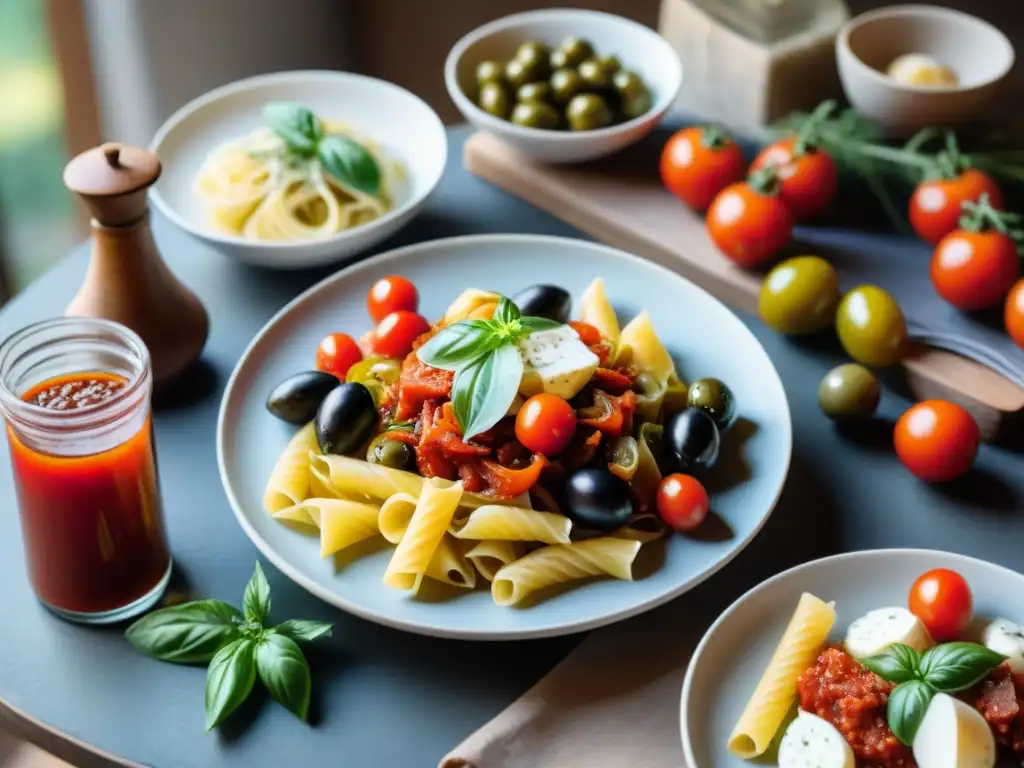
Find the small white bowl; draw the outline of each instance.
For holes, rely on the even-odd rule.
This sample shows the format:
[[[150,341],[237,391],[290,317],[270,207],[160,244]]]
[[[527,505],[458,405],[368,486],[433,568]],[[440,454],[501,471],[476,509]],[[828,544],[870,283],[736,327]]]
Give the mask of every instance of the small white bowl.
[[[616,152],[644,137],[655,127],[675,101],[682,83],[683,74],[680,59],[668,42],[652,29],[622,17],[594,11],[571,9],[549,9],[515,14],[498,19],[475,29],[457,42],[445,61],[445,81],[449,94],[465,118],[476,127],[495,135],[531,159],[549,163],[570,163],[587,161]],[[538,40],[553,47],[570,35],[590,40],[598,54],[614,54],[621,60],[623,67],[637,73],[652,92],[652,105],[647,113],[629,121],[601,129],[576,132],[544,130],[519,126],[491,115],[478,107],[471,98],[476,92],[475,71],[478,64],[487,60],[507,61],[513,57],[519,45],[527,40]]]
[[[418,97],[392,83],[356,74],[327,71],[293,71],[253,77],[222,86],[190,102],[173,114],[158,131],[150,145],[163,165],[162,177],[149,193],[154,206],[178,227],[236,259],[264,267],[287,269],[306,268],[338,261],[370,248],[398,231],[416,215],[441,178],[447,159],[446,131],[438,115]],[[356,129],[379,142],[385,152],[403,167],[405,178],[394,191],[394,208],[379,219],[323,239],[290,242],[265,242],[221,233],[209,226],[202,203],[193,195],[193,182],[208,153],[220,144],[240,137],[262,126],[262,106],[272,101],[293,101],[308,107],[318,115],[351,123]]]
[[[927,126],[957,125],[979,120],[997,92],[998,87],[1012,68],[1015,58],[1013,46],[1001,31],[989,23],[969,14],[943,7],[919,5],[899,5],[864,13],[850,20],[839,32],[836,43],[838,70],[845,93],[856,110],[892,135],[907,135]],[[960,84],[946,87],[905,85],[888,76],[885,71],[894,59],[908,53],[925,53],[956,72]]]

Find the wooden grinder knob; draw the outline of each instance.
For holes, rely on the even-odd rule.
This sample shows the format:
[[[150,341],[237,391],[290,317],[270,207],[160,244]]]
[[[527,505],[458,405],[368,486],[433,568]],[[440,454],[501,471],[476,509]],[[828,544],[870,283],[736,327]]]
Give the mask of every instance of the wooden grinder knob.
[[[149,349],[155,384],[173,379],[199,357],[206,340],[209,324],[207,312],[197,297],[173,275],[160,255],[149,226],[147,189],[160,178],[161,166],[156,156],[147,150],[119,143],[107,143],[82,153],[70,161],[64,171],[64,185],[81,197],[92,217],[93,248],[91,262],[82,286],[67,308],[67,315],[101,317],[118,322],[137,332]]]

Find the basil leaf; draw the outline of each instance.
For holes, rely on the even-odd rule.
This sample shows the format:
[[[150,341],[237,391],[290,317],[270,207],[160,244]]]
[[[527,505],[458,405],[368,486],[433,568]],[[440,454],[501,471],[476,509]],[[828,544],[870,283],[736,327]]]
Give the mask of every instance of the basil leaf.
[[[492,317],[495,322],[502,324],[506,324],[521,318],[521,313],[517,305],[507,298],[502,295]]]
[[[270,610],[271,602],[269,585],[259,562],[257,561],[255,566],[254,575],[246,587],[243,597],[243,611],[245,619],[252,622],[265,623]]]
[[[316,153],[325,171],[337,180],[365,194],[375,197],[379,195],[381,183],[381,170],[374,156],[365,148],[357,142],[347,137],[339,135],[328,135],[321,140],[316,149]]]
[[[333,626],[329,623],[306,620],[288,620],[274,627],[273,631],[299,642],[310,642],[325,636],[330,636]]]
[[[935,693],[933,688],[921,680],[910,680],[897,686],[889,696],[887,708],[887,720],[890,728],[899,740],[906,745],[911,746],[915,735],[923,719],[929,704]]]
[[[263,107],[263,117],[269,128],[283,140],[288,148],[301,155],[310,156],[315,154],[318,143],[323,135],[322,125],[317,117],[308,109],[297,104],[289,102],[272,102]]]
[[[496,347],[500,341],[487,322],[480,320],[458,321],[442,330],[417,349],[417,358],[426,365],[446,370],[455,371],[467,365]]]
[[[885,680],[895,683],[902,683],[916,678],[920,655],[916,650],[904,644],[898,643],[888,647],[880,654],[860,659],[860,663]]]
[[[978,644],[967,642],[951,642],[936,646],[924,652],[919,665],[920,677],[936,690],[947,693],[959,692],[974,685],[987,676],[993,669],[1004,661],[1006,657]]]
[[[255,660],[258,673],[266,688],[275,699],[303,721],[307,720],[311,689],[311,676],[308,664],[301,650],[295,641],[282,634],[268,634],[256,647]]]
[[[545,318],[529,316],[520,318],[520,323],[522,327],[527,333],[531,333],[539,331],[553,330],[559,328],[564,324]]]
[[[453,382],[452,397],[453,409],[466,441],[491,428],[506,414],[517,393],[523,374],[523,362],[516,344],[509,343],[503,345],[458,371]]]
[[[210,661],[220,647],[239,636],[242,614],[230,604],[214,600],[202,600],[154,611],[132,624],[125,632],[125,637],[136,650],[160,660],[176,663],[200,663]]]
[[[254,658],[255,641],[248,638],[241,638],[233,641],[219,650],[213,658],[207,672],[205,693],[206,723],[207,732],[218,725],[245,700],[251,691],[256,677],[256,666]]]

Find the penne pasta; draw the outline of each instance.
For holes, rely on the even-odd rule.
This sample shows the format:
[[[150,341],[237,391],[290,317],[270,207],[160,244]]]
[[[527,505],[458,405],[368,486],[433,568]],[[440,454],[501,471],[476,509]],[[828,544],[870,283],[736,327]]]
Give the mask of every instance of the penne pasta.
[[[417,506],[417,498],[407,493],[397,493],[387,499],[380,508],[378,520],[378,526],[381,533],[387,541],[397,544],[405,533]]]
[[[270,514],[295,505],[307,498],[310,490],[310,476],[311,456],[320,453],[316,439],[314,425],[310,422],[298,430],[288,443],[275,464],[269,477],[263,498],[264,509]]]
[[[634,514],[625,526],[612,534],[614,537],[647,543],[662,538],[667,532],[667,527],[656,514],[649,512]]]
[[[331,485],[329,476],[324,473],[322,466],[311,463],[310,468],[310,496],[318,498],[340,498],[338,494]]]
[[[311,514],[309,509],[304,505],[304,501],[298,504],[277,511],[272,513],[272,517],[277,520],[288,523],[293,523],[313,529],[315,531],[319,531],[319,519],[314,519]]]
[[[594,279],[581,296],[579,302],[579,310],[580,320],[597,328],[601,335],[617,346],[619,342],[620,334],[619,326],[616,314],[607,297],[603,279],[599,277]]]
[[[446,532],[462,496],[462,484],[441,484],[436,478],[425,482],[407,529],[395,549],[384,576],[385,585],[399,589],[409,590],[416,588]]]
[[[476,572],[472,564],[463,553],[457,541],[449,535],[445,534],[438,545],[425,571],[425,576],[434,580],[462,588],[473,589],[476,585]]]
[[[798,676],[814,663],[835,621],[836,615],[833,606],[808,593],[803,593],[795,611],[770,661],[729,738],[728,750],[741,759],[751,759],[764,753],[773,740],[796,696]]]
[[[648,311],[644,310],[621,330],[616,362],[631,362],[639,371],[648,373],[663,389],[676,375],[674,362],[655,331]]]
[[[521,541],[536,542],[551,544],[564,544],[570,541],[571,522],[566,516],[540,511],[493,505],[475,508],[467,516],[454,518],[449,528],[450,533],[460,539]]]
[[[602,537],[574,543],[546,546],[532,552],[500,569],[492,580],[492,597],[498,605],[512,605],[520,602],[531,594],[543,588],[592,576],[609,576],[625,580],[632,580],[632,565],[641,546],[640,542],[614,537]]]
[[[321,557],[326,558],[347,547],[377,535],[378,527],[379,507],[375,505],[340,499],[310,499],[302,504],[311,510],[311,516],[315,519],[319,518],[321,550]]]
[[[488,581],[493,581],[495,575],[501,568],[518,559],[522,556],[522,545],[517,542],[509,541],[479,541],[466,554],[466,558],[472,563],[479,575]]]

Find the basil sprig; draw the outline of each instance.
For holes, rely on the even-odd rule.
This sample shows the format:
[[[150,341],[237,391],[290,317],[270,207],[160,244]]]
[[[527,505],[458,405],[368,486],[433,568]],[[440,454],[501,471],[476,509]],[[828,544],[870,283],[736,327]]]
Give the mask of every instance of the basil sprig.
[[[904,644],[893,644],[880,654],[860,659],[861,663],[880,677],[897,685],[890,695],[887,707],[887,720],[890,728],[899,740],[910,746],[930,703],[936,693],[955,693],[971,687],[980,681],[1007,658],[979,644],[967,642],[949,642],[926,650],[923,654]]]
[[[335,134],[325,134],[322,123],[312,111],[298,104],[287,102],[273,102],[264,106],[263,113],[264,120],[269,128],[283,140],[288,151],[301,158],[311,159],[315,158],[329,175],[365,194],[375,197],[379,196],[382,178],[381,170],[374,156],[361,144],[346,136]]]
[[[545,318],[522,316],[518,307],[506,297],[501,297],[492,318],[488,320],[477,319],[458,321],[443,329],[417,350],[417,356],[425,365],[455,372],[451,398],[455,416],[466,440],[490,429],[506,414],[516,395],[524,372],[523,361],[517,345],[519,341],[534,332],[559,328],[561,324]]]
[[[199,600],[155,611],[132,624],[125,632],[127,640],[139,651],[159,660],[185,664],[208,663],[205,694],[206,730],[216,727],[248,697],[258,676],[273,697],[302,720],[307,720],[311,689],[310,669],[298,642],[309,642],[331,634],[331,624],[316,621],[290,620],[271,627],[266,626],[271,604],[270,589],[262,568],[257,561],[254,574],[244,591],[242,611],[220,600]]]

